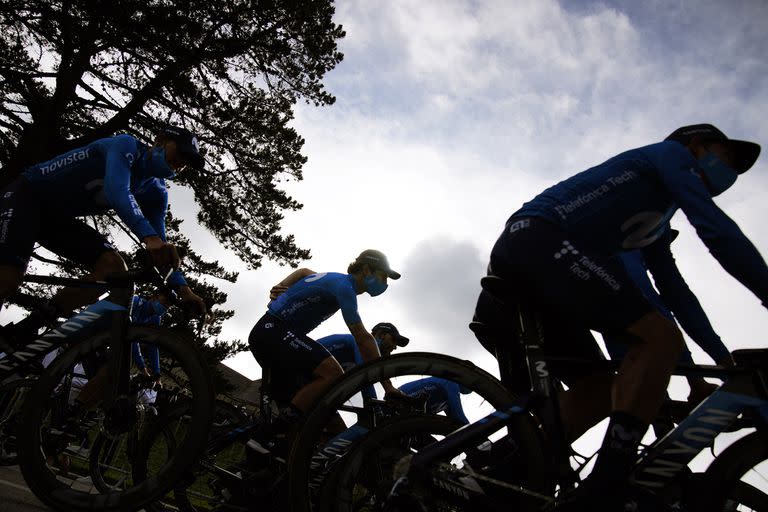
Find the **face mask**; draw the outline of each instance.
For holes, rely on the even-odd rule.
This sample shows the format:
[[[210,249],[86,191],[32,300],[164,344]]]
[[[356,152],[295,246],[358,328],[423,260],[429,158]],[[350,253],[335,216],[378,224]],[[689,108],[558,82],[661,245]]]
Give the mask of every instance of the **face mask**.
[[[728,166],[712,153],[708,152],[698,161],[705,178],[705,181],[713,197],[720,194],[732,186],[736,180],[738,174],[732,168]]]
[[[366,286],[367,292],[372,296],[377,296],[384,292],[387,289],[388,285],[384,283],[379,280],[374,275],[370,275],[364,278],[364,282]]]
[[[161,178],[171,178],[176,174],[168,164],[165,157],[165,149],[155,147],[148,152],[149,158],[148,166],[151,175]]]

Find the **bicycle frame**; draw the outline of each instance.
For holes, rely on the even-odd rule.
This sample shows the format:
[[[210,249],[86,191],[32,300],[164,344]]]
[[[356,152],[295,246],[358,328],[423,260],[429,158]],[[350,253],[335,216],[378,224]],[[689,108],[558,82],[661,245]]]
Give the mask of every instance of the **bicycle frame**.
[[[631,476],[634,482],[670,502],[680,495],[670,483],[677,479],[691,461],[704,449],[710,445],[716,436],[726,430],[740,414],[751,413],[761,421],[768,422],[768,391],[761,368],[731,368],[686,364],[676,367],[674,375],[698,375],[722,379],[725,383],[698,406],[669,433],[657,441],[642,455]],[[534,391],[504,410],[498,410],[477,421],[458,430],[414,455],[410,466],[417,474],[426,475],[434,464],[451,459],[468,449],[477,446],[491,435],[505,427],[510,426],[522,416],[535,411],[548,434],[557,433],[550,440],[560,440],[552,446],[556,463],[567,463],[568,459],[562,460],[565,443],[559,416],[552,410],[556,403],[557,392],[549,373],[548,362],[555,361],[596,365],[596,362],[570,358],[544,358],[537,343],[526,344],[529,366]],[[465,487],[460,494],[452,482],[442,482],[433,473],[431,482],[451,495],[468,501],[472,497]],[[544,501],[551,501],[552,498],[518,488],[518,492],[539,496]],[[615,367],[618,362],[605,360],[604,367]],[[559,472],[560,484],[571,482],[561,480],[565,475]]]
[[[729,379],[711,395],[700,404],[674,429],[651,446],[633,470],[631,478],[633,482],[653,492],[671,497],[665,493],[669,483],[676,479],[687,466],[702,450],[711,445],[715,437],[724,431],[740,414],[751,413],[764,422],[768,421],[768,403],[765,386],[758,388],[762,383],[760,379],[753,379],[755,371],[741,370],[745,372]]]

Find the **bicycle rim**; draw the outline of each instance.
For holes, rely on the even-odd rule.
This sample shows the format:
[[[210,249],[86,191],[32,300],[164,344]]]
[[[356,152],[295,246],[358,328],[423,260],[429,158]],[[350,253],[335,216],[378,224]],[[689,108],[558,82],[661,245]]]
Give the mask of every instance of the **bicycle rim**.
[[[75,394],[87,389],[83,367],[103,364],[110,340],[109,332],[100,333],[76,345],[57,358],[30,392],[23,409],[24,429],[19,437],[22,473],[30,488],[41,501],[53,508],[70,511],[101,510],[135,510],[155,499],[173,485],[204,447],[212,416],[213,392],[208,370],[201,357],[188,343],[167,330],[143,326],[130,326],[127,332],[127,339],[157,346],[162,357],[163,379],[167,386],[180,386],[178,391],[193,403],[190,414],[194,419],[190,428],[176,440],[179,448],[172,453],[159,453],[154,456],[152,474],[142,482],[134,481],[130,475],[130,450],[123,450],[118,456],[121,460],[111,460],[108,472],[91,468],[90,448],[99,434],[104,434],[117,445],[133,436],[139,437],[153,419],[148,407],[135,396],[120,397],[112,403],[102,402],[74,422],[68,414]],[[98,470],[107,485],[99,489],[90,475]]]
[[[496,410],[511,405],[513,398],[498,380],[470,362],[439,354],[427,353],[410,353],[392,356],[360,366],[348,373],[325,395],[308,415],[300,427],[300,435],[293,446],[290,458],[289,493],[293,512],[319,511],[319,504],[314,502],[325,477],[332,469],[332,465],[345,457],[336,446],[331,452],[325,442],[323,431],[339,412],[348,426],[362,424],[360,417],[370,412],[362,408],[359,390],[367,386],[379,383],[384,379],[391,379],[395,386],[424,377],[440,377],[458,383],[472,392],[461,396],[469,421],[475,421]],[[530,459],[529,483],[539,486],[546,476],[546,466],[538,431],[530,416],[521,413],[509,429],[502,429],[494,439],[501,437],[508,431],[517,438],[525,440],[525,460]],[[461,460],[447,461],[461,466]],[[375,430],[375,426],[367,424],[366,429]]]
[[[709,491],[708,504],[712,510],[733,512],[738,511],[768,511],[768,432],[759,429],[738,440],[717,457],[703,475]]]

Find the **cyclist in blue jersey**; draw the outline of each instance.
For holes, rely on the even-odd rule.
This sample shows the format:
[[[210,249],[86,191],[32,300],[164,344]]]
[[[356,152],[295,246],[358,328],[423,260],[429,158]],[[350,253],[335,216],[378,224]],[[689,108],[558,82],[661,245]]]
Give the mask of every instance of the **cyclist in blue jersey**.
[[[307,334],[340,309],[364,362],[381,357],[373,336],[365,329],[357,309],[357,296],[366,292],[376,297],[387,289],[387,279],[400,279],[400,274],[392,270],[385,255],[377,250],[365,250],[349,266],[346,274],[329,272],[308,274],[308,269],[297,270],[276,286],[270,294],[275,297],[268,305],[268,310],[252,329],[249,338],[250,349],[261,366],[272,370],[273,397],[286,404],[281,413],[277,428],[293,425],[343,373],[341,366],[325,348]],[[383,382],[385,392],[399,394],[391,383]]]
[[[345,372],[363,362],[359,349],[354,337],[350,334],[334,334],[318,339],[317,342],[324,346],[335,358]],[[390,355],[398,347],[403,347],[407,346],[409,342],[409,338],[402,336],[393,324],[382,322],[374,326],[371,330],[371,334],[374,338],[376,342],[382,357]]]
[[[321,338],[317,340],[337,361],[345,372],[363,363],[362,357],[355,338],[350,334],[336,334]],[[382,357],[388,356],[398,347],[405,347],[409,342],[409,338],[402,336],[394,325],[390,323],[383,322],[375,325],[370,331],[376,342]],[[371,386],[362,391],[363,396],[367,398],[376,398],[375,389]]]
[[[159,132],[152,147],[147,147],[132,136],[125,134],[99,140],[46,161],[31,166],[3,191],[0,200],[0,302],[4,301],[19,286],[36,242],[57,254],[92,269],[89,278],[97,280],[112,272],[125,269],[125,264],[119,254],[106,238],[78,217],[102,214],[112,210],[144,244],[156,265],[171,265],[177,269],[180,262],[175,247],[165,241],[165,218],[168,200],[165,181],[188,166],[203,169],[204,163],[195,135],[183,128],[168,126]],[[72,288],[60,291],[50,302],[50,310],[45,318],[29,319],[26,327],[32,332],[58,315],[94,301],[101,292],[97,289]],[[177,288],[181,299],[191,303],[201,312],[205,312],[205,303],[188,286],[182,274],[177,270],[168,281]]]
[[[466,394],[471,393],[471,390],[452,381],[436,377],[429,377],[407,383],[399,387],[402,392],[412,397],[427,394],[427,412],[434,414],[445,412],[447,416],[452,418],[464,424],[468,424],[469,422],[464,412],[461,400],[460,394]]]
[[[592,473],[560,508],[579,510],[599,505],[603,511],[618,509],[626,493],[627,475],[636,459],[638,443],[659,410],[673,368],[685,344],[680,330],[643,296],[616,254],[649,246],[669,230],[669,220],[679,208],[721,266],[768,306],[768,269],[758,250],[712,199],[732,185],[757,159],[761,146],[751,142],[732,140],[712,125],[702,124],[678,128],[662,142],[627,151],[548,188],[513,214],[491,252],[489,272],[513,283],[537,308],[541,316],[546,350],[561,355],[579,355],[600,353],[589,329],[604,333],[623,334],[630,347],[615,376],[568,375],[568,390],[561,398],[562,416],[573,440],[599,420],[606,407],[612,411],[606,435]],[[669,251],[658,259],[646,260],[653,276],[675,267]],[[485,291],[478,301],[477,318],[483,321],[488,302]],[[673,281],[680,277],[668,273]]]

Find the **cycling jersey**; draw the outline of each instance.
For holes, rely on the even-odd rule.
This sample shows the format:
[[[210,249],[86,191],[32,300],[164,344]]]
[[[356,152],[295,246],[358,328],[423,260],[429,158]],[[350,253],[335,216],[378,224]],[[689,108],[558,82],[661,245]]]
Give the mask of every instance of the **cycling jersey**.
[[[345,372],[363,363],[363,360],[356,341],[353,335],[349,334],[337,334],[324,337],[317,340],[317,342],[324,346],[328,351],[339,363]],[[369,386],[362,390],[363,397],[368,398],[376,398],[375,390],[373,386]]]
[[[337,334],[324,337],[317,340],[317,342],[324,346],[339,363],[345,372],[363,362],[360,352],[354,337],[350,334]]]
[[[445,411],[446,415],[468,425],[469,422],[464,413],[460,397],[460,388],[457,383],[442,378],[434,377],[430,377],[407,383],[399,387],[400,391],[410,396],[414,396],[423,393],[427,393],[428,397],[427,404],[427,412],[434,414]]]
[[[144,299],[138,296],[133,297],[131,312],[131,322],[138,325],[152,325],[159,326],[166,308],[157,301],[152,301]],[[146,368],[146,361],[148,362],[153,375],[160,375],[160,366],[159,351],[157,346],[153,344],[146,344],[142,348],[138,342],[132,342],[132,352],[133,358],[138,368],[142,370]]]
[[[601,164],[565,180],[544,191],[517,211],[509,221],[507,229],[514,230],[518,220],[527,217],[541,217],[559,226],[569,233],[585,242],[594,250],[606,254],[646,247],[659,238],[668,227],[668,221],[678,208],[682,210],[696,230],[699,236],[726,271],[757,295],[764,304],[768,305],[768,269],[758,251],[729,217],[718,208],[700,177],[698,162],[684,146],[674,141],[665,141],[625,152]]]
[[[99,214],[114,210],[123,222],[141,239],[150,236],[158,236],[165,241],[165,219],[168,203],[165,179],[173,177],[174,173],[165,162],[163,152],[152,151],[129,135],[119,135],[115,137],[101,139],[30,167],[20,176],[28,185],[7,190],[14,192],[18,189],[24,193],[35,197],[36,205],[42,212],[41,218],[18,221],[30,223],[36,228],[35,221],[41,223],[44,231],[46,223],[55,224],[59,219]],[[180,272],[175,272],[169,281],[175,285],[187,284]],[[5,208],[4,215],[12,216],[13,212]]]
[[[294,333],[306,334],[314,329],[321,323],[340,309],[347,325],[362,322],[357,309],[357,295],[354,285],[354,279],[352,275],[337,273],[319,273],[307,276],[291,286],[283,294],[268,304],[268,311],[286,322]]]

